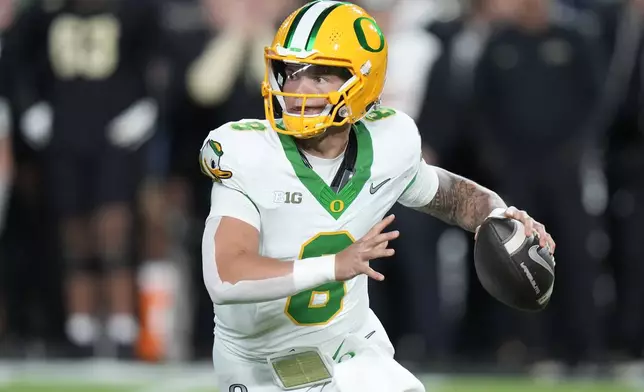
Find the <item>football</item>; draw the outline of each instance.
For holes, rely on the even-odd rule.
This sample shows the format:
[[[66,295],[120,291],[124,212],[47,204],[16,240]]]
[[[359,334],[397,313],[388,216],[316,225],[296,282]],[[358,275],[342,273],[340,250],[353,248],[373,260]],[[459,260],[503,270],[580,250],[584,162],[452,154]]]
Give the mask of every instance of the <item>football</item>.
[[[474,262],[477,275],[482,285],[489,294],[499,301],[515,309],[532,312],[543,310],[547,306],[553,290],[555,277],[555,263],[554,258],[547,249],[539,246],[539,238],[535,235],[526,238],[524,225],[515,219],[490,217],[480,226],[474,249]]]

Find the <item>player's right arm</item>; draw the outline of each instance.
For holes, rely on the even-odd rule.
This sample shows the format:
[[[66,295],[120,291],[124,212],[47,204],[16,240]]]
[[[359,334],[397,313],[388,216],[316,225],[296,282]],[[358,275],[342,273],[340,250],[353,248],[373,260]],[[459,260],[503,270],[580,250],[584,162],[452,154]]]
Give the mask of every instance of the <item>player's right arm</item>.
[[[328,282],[349,280],[358,275],[365,274],[376,280],[381,280],[385,278],[369,266],[369,260],[392,256],[395,252],[387,247],[389,241],[399,236],[397,231],[381,233],[393,220],[394,216],[389,216],[372,228],[370,232],[355,243],[336,255],[329,255],[301,260],[284,261],[260,255],[260,232],[256,224],[260,220],[258,215],[248,214],[254,206],[245,196],[216,183],[213,187],[213,204],[204,232],[202,248],[204,280],[213,302],[220,305],[225,304],[263,302],[288,297]]]
[[[255,303],[285,298],[329,282],[349,280],[358,275],[365,274],[377,280],[382,280],[383,276],[369,267],[369,260],[393,255],[393,250],[387,248],[387,242],[399,236],[397,231],[381,233],[393,220],[393,216],[388,217],[376,225],[362,238],[338,254],[305,259],[284,261],[260,255],[260,240],[261,220],[259,211],[243,190],[243,178],[229,166],[234,161],[226,155],[228,164],[224,166],[220,155],[214,155],[207,140],[202,149],[200,160],[204,173],[215,180],[211,196],[211,210],[207,219],[202,240],[202,252],[204,281],[212,300],[216,304]],[[226,173],[226,179],[215,177],[214,173]],[[219,171],[210,170],[215,165]],[[214,160],[219,163],[213,165],[209,164]]]

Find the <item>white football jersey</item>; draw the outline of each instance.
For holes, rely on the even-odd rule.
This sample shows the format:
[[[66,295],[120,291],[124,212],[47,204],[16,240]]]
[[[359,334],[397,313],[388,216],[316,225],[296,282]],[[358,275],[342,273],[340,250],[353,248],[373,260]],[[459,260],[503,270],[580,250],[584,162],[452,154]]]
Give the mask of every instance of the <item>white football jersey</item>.
[[[292,137],[276,133],[266,120],[246,120],[226,124],[210,133],[202,148],[202,160],[207,152],[211,158],[207,168],[217,177],[213,187],[228,187],[245,194],[259,212],[260,255],[287,261],[338,253],[366,233],[380,221],[413,181],[421,163],[421,139],[415,122],[404,113],[386,107],[372,112],[354,126],[358,146],[354,174],[350,181],[337,193],[312,169],[305,164]],[[230,352],[242,358],[261,360],[272,353],[299,346],[325,346],[333,339],[357,331],[369,317],[368,278],[363,275],[346,282],[329,283],[284,299],[252,304],[215,305],[215,340]],[[203,263],[215,263],[213,259]],[[218,201],[213,197],[213,206]]]

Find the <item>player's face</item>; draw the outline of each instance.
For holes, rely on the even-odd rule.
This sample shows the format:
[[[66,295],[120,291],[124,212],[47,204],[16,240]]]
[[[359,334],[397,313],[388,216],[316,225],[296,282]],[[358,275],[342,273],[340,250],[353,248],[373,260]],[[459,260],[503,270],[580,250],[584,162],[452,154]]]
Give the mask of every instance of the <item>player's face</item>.
[[[324,94],[338,91],[350,76],[347,70],[342,68],[324,66],[287,64],[284,72],[285,78],[282,89],[285,93],[304,94]],[[285,97],[286,110],[290,113],[297,114],[301,114],[304,105],[304,115],[313,115],[321,113],[329,103],[326,98],[307,98],[305,103],[303,98],[295,97]]]

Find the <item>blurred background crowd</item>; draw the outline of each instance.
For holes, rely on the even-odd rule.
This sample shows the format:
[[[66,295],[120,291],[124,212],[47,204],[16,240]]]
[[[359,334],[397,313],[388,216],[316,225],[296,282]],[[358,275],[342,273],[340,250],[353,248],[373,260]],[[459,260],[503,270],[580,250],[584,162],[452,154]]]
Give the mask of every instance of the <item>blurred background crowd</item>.
[[[200,174],[196,157],[207,132],[230,120],[264,117],[259,85],[264,75],[263,47],[270,43],[278,23],[304,0],[0,0],[0,358],[71,358],[105,357],[154,361],[180,361],[210,358],[214,315],[201,275],[201,233],[210,202],[210,180]],[[603,362],[640,370],[644,345],[644,33],[644,0],[356,0],[375,17],[390,42],[390,59],[383,103],[407,112],[416,119],[423,138],[425,160],[483,183],[545,224],[557,242],[557,281],[549,309],[537,314],[518,313],[496,302],[481,288],[472,267],[473,236],[425,215],[394,206],[402,237],[396,241],[397,259],[376,265],[389,279],[371,286],[372,306],[388,330],[400,360],[443,368],[485,363],[508,368],[527,365],[553,369],[565,366],[584,372]]]

